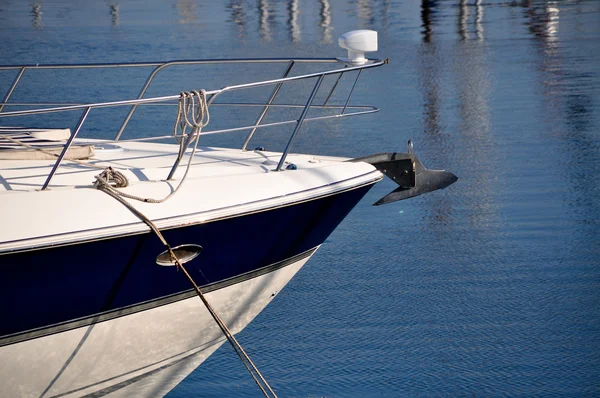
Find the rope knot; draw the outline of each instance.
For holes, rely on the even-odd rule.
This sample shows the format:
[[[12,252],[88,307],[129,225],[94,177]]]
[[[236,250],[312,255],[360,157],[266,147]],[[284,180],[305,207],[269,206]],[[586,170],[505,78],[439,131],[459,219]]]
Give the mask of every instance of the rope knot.
[[[116,170],[111,167],[107,167],[103,172],[96,176],[95,175],[96,180],[94,184],[98,189],[102,189],[107,187],[116,188],[120,188],[127,187],[129,184],[128,180],[124,174]]]

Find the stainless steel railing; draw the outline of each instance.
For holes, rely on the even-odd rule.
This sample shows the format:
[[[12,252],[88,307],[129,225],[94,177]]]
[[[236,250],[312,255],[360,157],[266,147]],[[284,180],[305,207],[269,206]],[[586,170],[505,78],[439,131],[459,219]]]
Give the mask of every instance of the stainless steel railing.
[[[5,118],[13,118],[21,116],[65,112],[80,111],[81,115],[70,137],[65,144],[41,190],[47,188],[73,142],[93,109],[130,106],[130,108],[114,138],[115,141],[119,140],[139,105],[170,105],[179,99],[179,95],[143,98],[158,74],[168,68],[175,66],[218,64],[258,64],[262,63],[285,64],[286,68],[281,78],[250,83],[227,86],[220,89],[206,91],[210,106],[258,107],[263,109],[254,124],[223,129],[203,131],[198,135],[220,134],[236,131],[251,130],[240,149],[245,150],[257,129],[295,123],[293,130],[275,170],[280,171],[296,137],[304,122],[311,121],[353,116],[377,112],[379,108],[362,105],[350,105],[350,100],[363,69],[382,66],[387,60],[372,60],[362,65],[347,65],[320,72],[289,76],[295,65],[305,63],[318,64],[331,63],[342,66],[337,59],[243,59],[221,60],[194,60],[142,63],[124,63],[47,65],[0,66],[0,71],[17,71],[17,75],[0,103],[0,122]],[[22,81],[26,71],[41,69],[72,69],[141,68],[153,67],[136,99],[117,101],[76,104],[67,104],[48,102],[30,103],[10,102],[11,97]],[[275,103],[282,86],[288,83],[306,79],[317,79],[305,105]],[[216,103],[213,99],[227,92],[256,88],[265,86],[275,86],[273,91],[266,103]],[[329,102],[343,75],[357,70],[356,77],[343,105],[330,105]],[[267,123],[262,123],[268,111],[274,108],[303,108],[299,118]],[[325,77],[337,74],[337,78],[322,104],[313,104]],[[340,111],[331,115],[307,117],[309,110],[317,108]],[[9,106],[44,106],[42,108],[13,111],[3,111]],[[172,138],[173,134],[166,136],[130,139],[126,141],[155,140]],[[172,168],[170,175],[174,173],[180,161],[176,161]]]

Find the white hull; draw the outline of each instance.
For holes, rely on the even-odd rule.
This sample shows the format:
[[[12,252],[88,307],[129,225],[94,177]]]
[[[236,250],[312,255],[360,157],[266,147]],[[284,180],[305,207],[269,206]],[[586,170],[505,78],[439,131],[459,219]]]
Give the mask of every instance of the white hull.
[[[97,393],[114,397],[155,397],[164,395],[216,350],[226,340],[199,298],[194,297],[93,325],[6,346],[0,348],[0,373],[2,380],[0,387],[0,397],[51,397],[55,396],[76,397]],[[236,333],[242,330],[273,298],[308,260],[310,256],[266,274],[208,293],[206,297],[231,330]]]

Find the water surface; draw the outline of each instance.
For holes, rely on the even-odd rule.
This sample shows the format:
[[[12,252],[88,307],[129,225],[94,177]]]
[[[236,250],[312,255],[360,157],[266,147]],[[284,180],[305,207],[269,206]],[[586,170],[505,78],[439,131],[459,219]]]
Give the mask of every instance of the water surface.
[[[381,113],[308,130],[295,143],[294,151],[350,156],[405,149],[407,139],[413,139],[417,153],[428,167],[450,169],[461,179],[444,191],[377,208],[369,206],[394,188],[389,181],[378,184],[331,236],[302,271],[238,338],[281,397],[516,396],[600,396],[600,2],[591,1],[417,1],[328,0],[195,2],[174,0],[82,2],[58,1],[0,3],[0,64],[139,61],[194,58],[343,56],[336,37],[356,27],[380,31],[380,57],[390,57],[390,65],[365,73],[356,99],[381,107]],[[224,346],[170,393],[170,397],[262,396],[229,346]],[[96,87],[108,99],[138,92],[106,77],[107,85]],[[259,78],[261,70],[230,76],[233,80]],[[0,89],[4,90],[13,78],[0,76]]]

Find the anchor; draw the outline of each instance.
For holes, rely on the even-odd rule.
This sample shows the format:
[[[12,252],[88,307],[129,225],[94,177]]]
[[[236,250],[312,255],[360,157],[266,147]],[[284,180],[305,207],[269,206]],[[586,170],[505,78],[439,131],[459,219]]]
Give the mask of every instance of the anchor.
[[[389,153],[379,153],[349,160],[353,162],[366,162],[371,164],[380,171],[395,182],[399,186],[395,190],[386,195],[373,204],[375,206],[387,204],[417,196],[426,193],[445,188],[457,181],[458,177],[452,173],[442,170],[428,170],[415,154],[412,141],[408,140],[408,153],[397,152]]]

